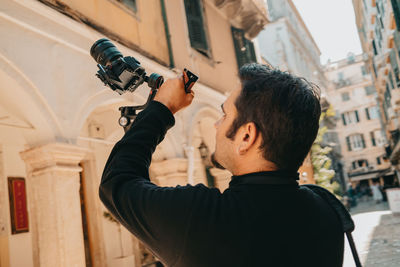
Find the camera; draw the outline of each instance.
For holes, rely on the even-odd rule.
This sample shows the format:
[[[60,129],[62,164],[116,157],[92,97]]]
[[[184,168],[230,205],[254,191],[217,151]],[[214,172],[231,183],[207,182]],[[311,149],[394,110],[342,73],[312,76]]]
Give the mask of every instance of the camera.
[[[149,76],[146,75],[145,69],[141,66],[139,61],[133,57],[129,56],[123,57],[122,53],[119,51],[111,41],[106,38],[102,38],[95,42],[90,49],[90,54],[98,64],[99,69],[96,75],[104,84],[120,94],[122,94],[127,91],[134,92],[143,82],[147,82],[152,89],[158,89],[164,81],[164,79],[161,75],[154,73]]]
[[[124,106],[119,108],[121,116],[118,122],[123,127],[125,132],[129,130],[133,122],[137,115],[137,111],[144,109],[155,96],[158,90],[165,80],[160,74],[153,73],[149,76],[146,75],[145,69],[141,66],[139,61],[133,57],[129,56],[123,57],[122,53],[118,50],[112,42],[106,38],[102,38],[95,42],[90,49],[90,54],[98,64],[97,65],[99,69],[96,74],[96,75],[104,84],[120,94],[127,92],[125,91],[133,92],[142,84],[146,81],[151,89],[147,100],[145,104],[138,106]],[[184,68],[183,75],[184,89],[186,93],[191,93],[191,88],[198,79],[198,77],[188,70]]]

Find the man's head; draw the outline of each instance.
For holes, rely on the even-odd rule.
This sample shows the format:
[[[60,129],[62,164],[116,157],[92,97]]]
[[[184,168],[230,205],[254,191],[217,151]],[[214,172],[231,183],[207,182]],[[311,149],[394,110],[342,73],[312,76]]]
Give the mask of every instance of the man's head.
[[[261,171],[260,167],[264,163],[277,169],[295,171],[300,167],[315,140],[319,126],[320,108],[318,87],[301,78],[296,77],[288,73],[259,64],[244,65],[240,70],[241,88],[233,91],[223,105],[226,114],[216,123],[217,133],[217,142],[214,160],[233,173],[237,165],[244,161],[261,163],[254,171]]]

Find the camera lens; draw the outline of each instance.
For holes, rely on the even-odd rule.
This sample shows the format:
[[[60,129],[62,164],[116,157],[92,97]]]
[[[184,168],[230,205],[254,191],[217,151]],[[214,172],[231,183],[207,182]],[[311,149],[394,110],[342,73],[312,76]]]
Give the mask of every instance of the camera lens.
[[[90,52],[91,56],[93,57],[96,62],[104,66],[108,65],[112,62],[119,58],[123,56],[119,50],[111,43],[111,41],[106,38],[102,38],[95,42],[92,46]]]

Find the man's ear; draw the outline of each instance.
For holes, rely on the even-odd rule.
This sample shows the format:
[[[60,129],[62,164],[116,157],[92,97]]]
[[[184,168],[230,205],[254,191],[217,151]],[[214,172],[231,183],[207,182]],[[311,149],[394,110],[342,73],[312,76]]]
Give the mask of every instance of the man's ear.
[[[240,135],[239,146],[238,150],[239,154],[243,154],[248,151],[251,147],[255,145],[256,139],[257,141],[258,131],[256,125],[252,122],[251,122],[244,124],[241,128]]]

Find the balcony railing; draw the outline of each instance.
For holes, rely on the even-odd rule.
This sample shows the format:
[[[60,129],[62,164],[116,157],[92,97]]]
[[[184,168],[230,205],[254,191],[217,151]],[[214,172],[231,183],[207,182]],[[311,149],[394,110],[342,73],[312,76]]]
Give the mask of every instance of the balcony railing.
[[[368,81],[368,75],[358,78],[354,78],[340,79],[336,81],[333,82],[336,88],[337,89],[338,89],[349,86],[354,85]]]

